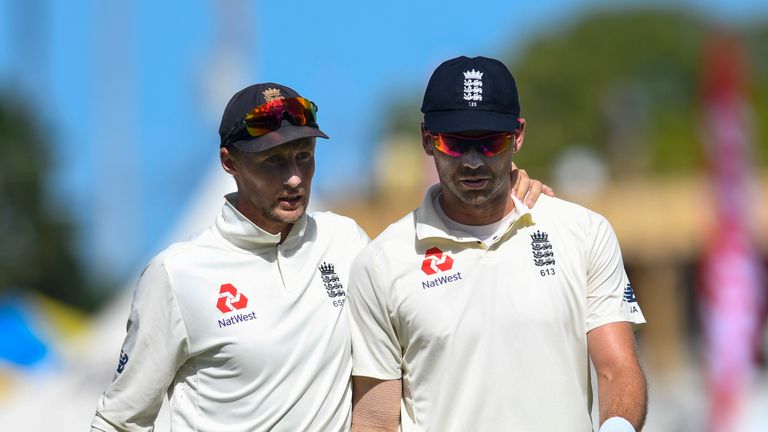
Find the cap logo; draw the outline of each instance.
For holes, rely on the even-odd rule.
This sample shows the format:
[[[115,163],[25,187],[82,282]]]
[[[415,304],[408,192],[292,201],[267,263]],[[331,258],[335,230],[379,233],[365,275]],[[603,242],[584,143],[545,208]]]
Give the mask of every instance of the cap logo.
[[[472,107],[477,106],[477,101],[482,101],[482,95],[483,91],[482,89],[483,83],[482,81],[483,73],[474,69],[464,72],[463,90],[464,94],[463,99],[468,101],[468,105]]]
[[[281,93],[280,89],[273,88],[269,88],[265,90],[262,93],[267,103],[268,102],[269,102],[276,99],[284,99],[284,97]]]

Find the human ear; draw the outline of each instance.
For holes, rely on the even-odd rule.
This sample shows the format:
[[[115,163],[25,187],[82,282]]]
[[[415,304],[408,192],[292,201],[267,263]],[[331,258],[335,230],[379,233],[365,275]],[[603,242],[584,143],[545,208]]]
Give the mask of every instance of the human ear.
[[[430,156],[434,156],[434,146],[432,141],[433,139],[428,132],[424,126],[424,123],[422,122],[420,127],[421,131],[421,135],[422,145],[424,150],[426,154]]]
[[[220,150],[220,161],[223,168],[226,172],[235,177],[237,173],[237,165],[235,160],[233,156],[230,152],[228,148],[222,147]]]
[[[519,118],[519,127],[514,136],[514,144],[513,149],[515,153],[519,151],[523,144],[525,131],[525,127],[526,123],[524,118]]]

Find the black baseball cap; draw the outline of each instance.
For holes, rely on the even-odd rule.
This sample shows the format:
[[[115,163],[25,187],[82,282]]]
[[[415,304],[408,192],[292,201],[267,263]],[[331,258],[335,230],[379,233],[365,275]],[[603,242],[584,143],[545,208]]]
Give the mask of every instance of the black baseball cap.
[[[232,96],[223,113],[219,129],[220,145],[233,145],[246,152],[259,152],[298,139],[308,137],[314,137],[329,138],[318,127],[293,125],[286,120],[282,121],[279,129],[258,137],[248,137],[242,140],[226,142],[228,135],[238,123],[242,121],[248,112],[257,107],[277,98],[288,98],[301,97],[296,91],[287,86],[270,82],[251,85],[241,90]]]
[[[424,124],[426,129],[432,132],[491,131],[512,131],[518,129],[520,110],[517,87],[514,78],[506,66],[498,60],[480,56],[471,58],[462,56],[444,62],[433,72],[426,89],[421,110],[424,114]]]

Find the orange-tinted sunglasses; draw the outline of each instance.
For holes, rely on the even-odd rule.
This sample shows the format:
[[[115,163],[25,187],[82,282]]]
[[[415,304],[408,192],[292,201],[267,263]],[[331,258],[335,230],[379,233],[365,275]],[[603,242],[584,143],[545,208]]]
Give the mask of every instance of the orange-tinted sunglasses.
[[[222,147],[239,140],[259,137],[279,129],[284,119],[293,125],[300,126],[318,127],[316,120],[317,106],[310,100],[300,97],[272,100],[249,111],[242,120],[238,121],[227,134],[223,142]]]
[[[510,147],[514,138],[513,134],[508,132],[494,133],[476,136],[470,136],[442,133],[433,134],[433,133],[426,131],[432,138],[435,148],[446,155],[457,158],[461,156],[472,148],[475,148],[486,157],[492,157],[501,153]]]

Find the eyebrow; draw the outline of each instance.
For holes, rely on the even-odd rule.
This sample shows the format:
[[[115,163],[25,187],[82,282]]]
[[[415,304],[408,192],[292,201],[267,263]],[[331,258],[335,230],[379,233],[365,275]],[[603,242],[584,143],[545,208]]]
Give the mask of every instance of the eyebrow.
[[[280,146],[276,146],[272,148],[267,150],[263,154],[264,158],[270,157],[274,155],[279,155],[284,154],[288,151],[280,148]],[[313,150],[313,146],[312,143],[306,142],[307,143],[302,143],[294,147],[294,151],[300,152],[302,151]]]

